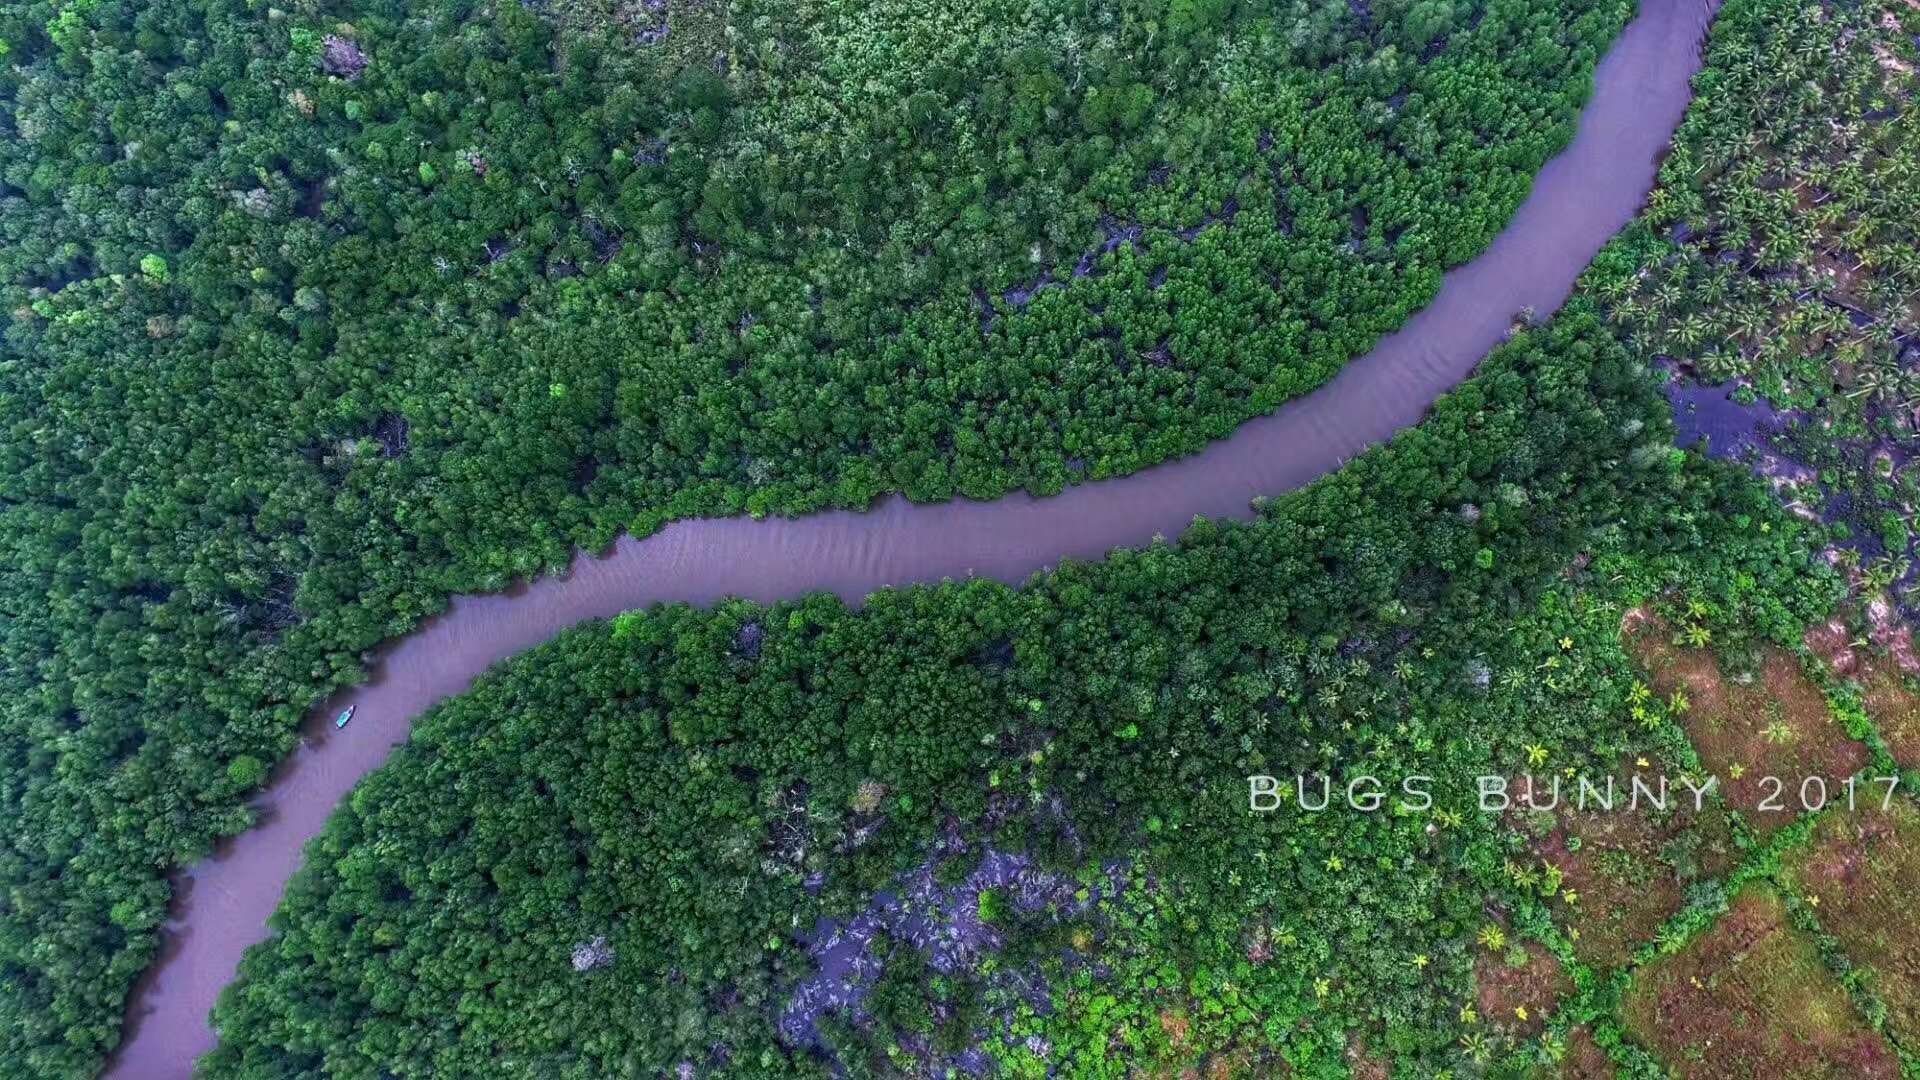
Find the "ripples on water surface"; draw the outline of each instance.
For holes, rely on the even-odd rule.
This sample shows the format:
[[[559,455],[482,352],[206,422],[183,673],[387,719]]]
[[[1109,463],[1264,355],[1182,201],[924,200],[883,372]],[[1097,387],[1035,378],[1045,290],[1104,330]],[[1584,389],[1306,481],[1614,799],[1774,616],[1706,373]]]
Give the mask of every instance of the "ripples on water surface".
[[[489,596],[455,598],[448,611],[382,651],[371,681],[321,708],[308,723],[306,744],[275,772],[263,821],[182,877],[160,960],[136,989],[121,1053],[109,1075],[143,1080],[183,1076],[214,1041],[206,1016],[247,946],[259,940],[305,845],[357,779],[380,764],[425,708],[462,690],[491,664],[540,643],[572,624],[659,602],[707,603],[730,595],[771,602],[822,589],[856,601],[877,587],[979,575],[1014,583],[1069,556],[1086,559],[1178,534],[1196,516],[1248,519],[1251,499],[1295,489],[1415,422],[1504,338],[1523,308],[1545,315],[1558,308],[1593,255],[1638,211],[1685,108],[1713,7],[1694,0],[1645,0],[1601,64],[1574,143],[1544,168],[1516,217],[1483,255],[1449,273],[1433,303],[1319,390],[1248,424],[1196,456],[1040,499],[1017,493],[996,501],[914,505],[894,496],[864,513],[836,511],[794,520],[683,520],[640,542],[623,538],[605,558],[579,557],[568,574]],[[329,717],[350,702],[359,706],[350,728],[335,733]]]

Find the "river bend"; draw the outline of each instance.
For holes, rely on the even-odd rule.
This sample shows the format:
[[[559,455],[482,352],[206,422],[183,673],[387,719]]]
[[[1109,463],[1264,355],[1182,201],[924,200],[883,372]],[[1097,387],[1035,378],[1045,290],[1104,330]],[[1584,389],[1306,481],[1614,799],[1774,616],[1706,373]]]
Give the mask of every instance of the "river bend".
[[[160,957],[134,990],[121,1047],[107,1075],[148,1080],[186,1076],[214,1042],[208,1012],[247,948],[260,940],[306,845],[357,781],[384,761],[423,710],[463,690],[488,667],[583,621],[661,602],[707,604],[731,595],[769,603],[824,589],[855,602],[876,588],[978,575],[1015,583],[1068,557],[1085,559],[1178,534],[1197,516],[1246,519],[1253,498],[1296,489],[1415,422],[1506,336],[1517,313],[1556,311],[1596,252],[1640,209],[1689,100],[1716,0],[1642,0],[1641,9],[1602,59],[1573,143],[1544,167],[1511,223],[1482,255],[1448,273],[1433,303],[1318,390],[1251,421],[1200,454],[1040,499],[1019,492],[996,500],[916,504],[891,496],[866,512],[832,511],[795,519],[700,519],[680,521],[641,541],[623,537],[605,557],[578,556],[567,575],[516,586],[503,594],[456,597],[447,611],[378,651],[369,682],[339,696],[308,719],[304,744],[273,774],[260,823],[178,878]],[[346,703],[358,706],[351,727],[336,733],[327,719]]]

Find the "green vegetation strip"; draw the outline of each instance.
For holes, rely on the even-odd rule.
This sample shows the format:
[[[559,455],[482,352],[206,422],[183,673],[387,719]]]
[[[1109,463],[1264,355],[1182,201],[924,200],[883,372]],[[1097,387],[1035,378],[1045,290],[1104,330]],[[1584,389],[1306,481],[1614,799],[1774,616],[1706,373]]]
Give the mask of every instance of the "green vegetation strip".
[[[1564,1047],[1569,1030],[1577,1025],[1592,1025],[1600,1042],[1627,1076],[1666,1076],[1668,1071],[1627,1033],[1618,1012],[1638,973],[1666,957],[1675,955],[1720,924],[1731,899],[1756,882],[1773,885],[1783,900],[1792,926],[1810,937],[1828,971],[1838,979],[1864,1020],[1896,1049],[1904,1076],[1920,1071],[1920,1059],[1897,1033],[1887,1028],[1888,1007],[1869,982],[1859,977],[1857,963],[1819,922],[1818,909],[1786,882],[1784,864],[1807,850],[1819,829],[1833,819],[1856,820],[1836,805],[1803,815],[1768,838],[1757,838],[1741,817],[1734,820],[1746,855],[1728,876],[1693,894],[1684,910],[1670,918],[1651,940],[1641,943],[1627,964],[1608,974],[1582,962],[1535,897],[1520,900],[1529,930],[1552,949],[1573,977],[1577,990],[1557,1008],[1544,1045],[1550,1057]],[[1863,806],[1877,802],[1881,788],[1863,782],[1872,777],[1901,776],[1901,789],[1895,797],[1897,811],[1915,806],[1912,772],[1894,761],[1852,692],[1831,670],[1802,648],[1800,658],[1808,675],[1824,684],[1834,715],[1844,720],[1849,736],[1868,745],[1873,762],[1857,775],[1871,796]],[[1667,749],[1682,768],[1705,773],[1679,725],[1663,717],[1661,728]],[[1520,1068],[1534,1060],[1532,1051],[1520,1050],[1510,1059]],[[1876,824],[1877,807],[1869,805],[1863,823]],[[1910,812],[1896,819],[1911,831]]]

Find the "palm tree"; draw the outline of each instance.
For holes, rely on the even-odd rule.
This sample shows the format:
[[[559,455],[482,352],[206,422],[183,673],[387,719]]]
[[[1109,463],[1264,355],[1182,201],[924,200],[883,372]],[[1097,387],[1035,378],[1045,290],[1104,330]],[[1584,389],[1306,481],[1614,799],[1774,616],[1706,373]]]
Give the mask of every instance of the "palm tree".
[[[1883,368],[1874,364],[1856,372],[1854,378],[1856,384],[1845,393],[1849,399],[1870,398],[1883,401],[1888,397],[1892,383],[1891,375]]]
[[[1627,275],[1615,275],[1604,278],[1595,285],[1595,290],[1607,301],[1618,301],[1634,290],[1636,283],[1632,277]]]
[[[1654,299],[1663,313],[1670,315],[1678,309],[1686,297],[1686,289],[1674,276],[1664,280],[1654,291]]]
[[[1736,331],[1750,342],[1757,345],[1765,336],[1771,324],[1770,313],[1757,305],[1743,304],[1736,307],[1733,312],[1733,324]]]
[[[1723,270],[1717,267],[1709,270],[1706,278],[1701,284],[1698,291],[1703,302],[1708,305],[1718,305],[1724,301],[1731,287],[1731,277]]]
[[[1709,328],[1706,317],[1697,311],[1682,318],[1672,331],[1674,339],[1691,351],[1708,338]]]

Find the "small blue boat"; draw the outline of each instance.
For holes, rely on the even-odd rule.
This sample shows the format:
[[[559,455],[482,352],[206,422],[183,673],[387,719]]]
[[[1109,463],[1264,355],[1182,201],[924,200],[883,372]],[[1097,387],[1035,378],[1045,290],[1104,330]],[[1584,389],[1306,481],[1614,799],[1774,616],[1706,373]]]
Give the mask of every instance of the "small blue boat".
[[[345,727],[353,717],[357,706],[350,705],[336,716],[334,723],[335,729],[341,729]]]

